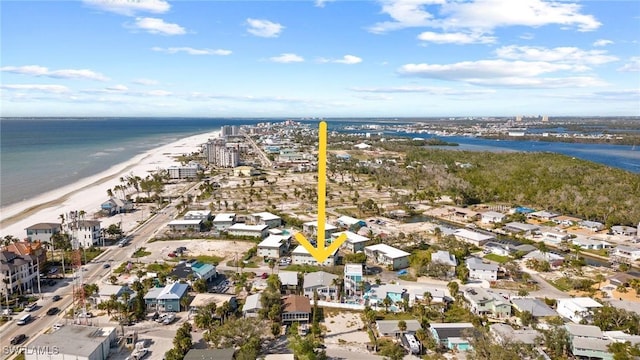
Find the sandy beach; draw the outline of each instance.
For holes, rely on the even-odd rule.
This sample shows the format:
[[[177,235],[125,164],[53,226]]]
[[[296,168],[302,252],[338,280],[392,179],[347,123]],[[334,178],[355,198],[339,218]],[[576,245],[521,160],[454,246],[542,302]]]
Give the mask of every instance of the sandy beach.
[[[33,198],[4,207],[0,209],[0,237],[11,235],[21,239],[26,237],[25,229],[34,224],[44,222],[58,223],[60,214],[75,210],[79,211],[84,210],[89,218],[93,218],[93,214],[100,210],[100,205],[109,198],[106,191],[121,183],[120,177],[132,174],[143,178],[159,168],[163,169],[178,163],[174,158],[180,155],[199,151],[202,145],[210,138],[218,137],[220,132],[216,131],[187,137],[151,150],[136,156],[128,161],[116,165],[103,172]],[[103,223],[103,228],[109,224]],[[124,226],[124,230],[129,230]]]

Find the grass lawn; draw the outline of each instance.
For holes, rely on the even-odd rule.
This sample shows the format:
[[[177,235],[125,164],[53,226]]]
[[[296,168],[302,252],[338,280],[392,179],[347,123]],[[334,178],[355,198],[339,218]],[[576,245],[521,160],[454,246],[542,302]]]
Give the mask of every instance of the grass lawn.
[[[160,273],[169,273],[171,270],[173,266],[169,264],[155,263],[147,265],[147,271],[151,272]]]
[[[484,256],[484,259],[490,260],[502,264],[510,261],[512,258],[508,256],[503,256],[495,254],[488,254]]]
[[[142,248],[137,249],[132,256],[134,258],[138,258],[147,256],[151,254],[152,253],[148,251],[147,252],[145,247],[140,247]]]
[[[217,265],[221,263],[224,258],[222,257],[210,255],[200,255],[196,257],[196,261],[203,263],[212,264]]]

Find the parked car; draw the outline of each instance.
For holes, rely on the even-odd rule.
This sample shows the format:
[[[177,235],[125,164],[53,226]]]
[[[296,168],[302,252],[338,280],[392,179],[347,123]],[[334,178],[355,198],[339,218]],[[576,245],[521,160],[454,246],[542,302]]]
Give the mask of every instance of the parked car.
[[[266,272],[261,275],[261,279],[266,279],[268,278],[268,274]]]
[[[52,301],[58,301],[62,298],[58,295],[55,295],[52,297]]]
[[[160,316],[161,315],[157,312],[156,312],[152,315],[151,319],[152,321],[156,321]]]
[[[103,265],[103,269],[104,267],[105,269],[110,267],[110,264],[106,263],[104,263]]]
[[[76,315],[80,318],[92,318],[93,316],[94,315],[90,312],[83,312]]]
[[[55,315],[59,312],[59,308],[57,307],[53,307],[49,309],[48,309],[46,313],[48,315]]]
[[[26,335],[24,334],[19,334],[10,339],[10,344],[13,345],[17,345],[21,343],[26,339]]]
[[[168,314],[164,313],[166,314],[160,314],[153,320],[159,323],[162,323],[166,317],[167,318],[170,315]],[[155,317],[155,314],[154,315]]]
[[[53,325],[52,328],[55,332],[55,330],[59,330],[60,328],[64,326],[65,325],[61,323],[57,323]]]
[[[172,258],[173,258],[177,256],[175,252],[172,252],[167,255]]]
[[[168,314],[168,316],[163,319],[162,324],[167,325],[171,324],[176,318],[175,314]]]

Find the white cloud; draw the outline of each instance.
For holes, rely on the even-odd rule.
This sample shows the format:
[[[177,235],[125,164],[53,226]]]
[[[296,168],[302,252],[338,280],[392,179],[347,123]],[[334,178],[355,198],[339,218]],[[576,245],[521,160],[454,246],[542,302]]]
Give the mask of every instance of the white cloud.
[[[188,47],[168,47],[170,48],[153,47],[151,50],[159,52],[162,52],[170,54],[175,54],[181,52],[186,53],[190,55],[218,55],[223,56],[230,55],[233,51],[222,49],[209,49],[205,48],[199,49]]]
[[[159,82],[157,80],[141,78],[139,78],[134,80],[133,79],[133,83],[140,85],[150,86],[159,84]]]
[[[599,65],[619,60],[618,58],[607,54],[606,50],[584,50],[574,47],[564,47],[550,48],[512,45],[503,47],[496,49],[496,55],[501,58],[512,60],[541,61],[574,64]]]
[[[530,40],[534,38],[535,37],[534,34],[530,33],[525,33],[521,35],[520,38],[524,40]]]
[[[248,27],[247,31],[255,36],[271,38],[272,37],[278,37],[284,28],[284,26],[278,23],[275,23],[268,20],[260,19],[255,19],[249,18],[246,20],[246,24]]]
[[[304,62],[304,58],[298,55],[291,53],[284,53],[280,55],[275,57],[271,57],[269,60],[273,62],[284,63]]]
[[[148,91],[144,94],[152,96],[158,96],[160,97],[172,95],[172,92],[167,91],[163,90],[150,90],[152,91]]]
[[[495,93],[495,90],[489,89],[455,89],[443,87],[432,87],[411,85],[409,86],[383,87],[363,88],[356,87],[350,89],[353,91],[371,93],[425,93],[433,95],[483,95]]]
[[[639,72],[640,70],[640,57],[630,57],[629,62],[625,64],[621,67],[617,69],[618,71],[625,72]]]
[[[552,2],[541,0],[477,0],[465,1],[443,0],[381,0],[382,6],[382,12],[387,14],[391,17],[392,21],[379,22],[370,27],[369,32],[380,33],[411,27],[427,27],[443,29],[447,31],[462,29],[470,30],[481,33],[491,33],[495,28],[513,26],[522,26],[537,27],[554,24],[569,28],[574,27],[581,31],[591,31],[597,29],[601,24],[593,16],[581,13],[581,8],[578,4],[566,2]]]
[[[134,27],[140,29],[141,29],[153,34],[172,35],[182,35],[186,33],[186,29],[177,24],[172,23],[168,23],[163,20],[158,18],[140,17],[136,18]]]
[[[572,77],[552,77],[544,78],[538,76],[546,74],[563,71],[574,71],[581,68],[571,64],[553,63],[541,61],[510,61],[499,59],[492,60],[468,61],[444,65],[434,64],[407,64],[401,67],[398,71],[401,75],[444,80],[465,82],[472,85],[547,88],[600,86],[607,85],[602,81],[596,78],[586,76]]]
[[[346,55],[342,57],[344,58],[336,59],[331,59],[321,58],[317,60],[318,62],[325,63],[335,63],[351,65],[360,63],[363,61],[362,58],[352,55]]]
[[[442,33],[428,32],[424,32],[418,35],[418,39],[423,41],[437,43],[442,44],[446,43],[457,44],[469,44],[480,43],[484,44],[496,42],[496,38],[491,36],[485,36],[479,33],[463,33],[459,32],[453,33]]]
[[[379,94],[367,94],[365,95],[356,95],[355,97],[360,98],[358,99],[377,101],[389,101],[393,100],[393,97],[387,95]]]
[[[336,1],[334,0],[315,0],[314,6],[315,5],[317,7],[321,7],[321,8],[325,6],[327,4],[325,3]]]
[[[167,1],[161,0],[83,0],[84,4],[106,11],[128,16],[132,16],[138,12],[165,13],[170,9],[170,5]]]
[[[614,43],[613,41],[605,39],[598,39],[600,40],[596,40],[592,45],[596,47],[600,47],[610,45]]]
[[[5,66],[0,68],[0,71],[33,76],[42,76],[54,78],[73,79],[78,79],[102,81],[108,81],[109,79],[104,75],[88,69],[73,69],[49,70],[48,68],[36,65],[29,65],[25,66]]]
[[[117,85],[106,87],[107,92],[108,91],[117,92],[123,92],[128,90],[128,87],[124,85],[119,84]]]
[[[0,85],[1,89],[13,90],[24,91],[33,91],[58,94],[61,93],[65,93],[69,92],[69,88],[65,86],[61,85],[41,84],[8,84],[4,85]]]

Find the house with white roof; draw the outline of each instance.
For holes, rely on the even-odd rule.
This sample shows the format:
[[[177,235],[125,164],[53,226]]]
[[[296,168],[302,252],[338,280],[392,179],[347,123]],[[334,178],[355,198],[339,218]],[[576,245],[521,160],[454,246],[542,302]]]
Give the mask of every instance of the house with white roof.
[[[495,236],[481,233],[467,229],[459,229],[454,232],[454,235],[458,240],[466,242],[478,247],[482,246],[487,242],[495,239]]]
[[[537,340],[541,335],[541,333],[534,329],[523,328],[521,329],[515,329],[509,325],[500,323],[491,324],[489,330],[491,335],[501,344],[505,344],[522,343],[526,345],[535,345],[539,342]]]
[[[536,231],[540,229],[540,226],[532,224],[517,222],[508,222],[503,228],[505,231],[518,234],[529,235]]]
[[[619,226],[612,226],[611,229],[611,233],[614,235],[630,236],[634,236],[638,235],[638,229],[634,227],[628,226],[623,226],[617,225]]]
[[[371,145],[364,143],[361,143],[354,145],[354,148],[356,148],[360,150],[365,150],[370,148],[371,146]]]
[[[409,264],[409,253],[385,244],[375,244],[377,245],[368,246],[363,249],[368,259],[379,264],[388,266],[393,270],[408,268]]]
[[[129,288],[125,285],[100,284],[98,288],[98,292],[92,295],[89,299],[93,304],[97,305],[103,302],[111,300],[112,296],[116,297],[119,301],[125,293],[130,293],[130,301],[133,300],[135,292]]]
[[[279,271],[277,274],[280,281],[281,287],[281,292],[286,293],[294,292],[298,289],[299,285],[298,276],[298,272],[292,271]]]
[[[214,228],[219,231],[224,231],[231,226],[236,222],[236,214],[234,213],[219,213],[221,214],[217,214],[212,222]]]
[[[289,248],[291,243],[291,235],[276,235],[270,234],[262,241],[257,246],[258,250],[257,255],[266,258],[272,258],[277,259],[285,255]]]
[[[353,231],[357,231],[360,227],[362,227],[366,226],[366,222],[364,220],[358,219],[348,216],[340,216],[336,221],[336,223],[338,227]]]
[[[332,300],[338,298],[338,288],[335,282],[339,277],[336,275],[322,271],[318,271],[305,274],[304,277],[303,294],[312,300],[314,296],[314,292],[317,292],[320,299],[330,299]]]
[[[302,265],[306,264],[313,265],[320,265],[331,266],[336,265],[338,248],[325,260],[320,264],[302,245],[298,245],[292,252],[291,256],[292,264],[298,264]]]
[[[469,279],[483,280],[490,281],[496,281],[497,279],[498,265],[491,263],[485,263],[480,259],[476,257],[471,257],[466,260],[466,265],[469,270]]]
[[[579,223],[579,225],[581,228],[589,230],[594,232],[599,231],[604,229],[604,224],[599,222],[595,221],[584,220]]]
[[[592,318],[594,309],[602,307],[603,305],[596,301],[588,297],[578,297],[574,298],[563,298],[557,299],[557,306],[556,310],[559,314],[575,323],[579,323],[583,320],[589,322]]]
[[[270,229],[278,227],[282,225],[282,219],[278,216],[269,212],[260,212],[249,215],[249,220],[252,224],[256,224],[256,225],[260,224],[267,225]]]
[[[526,214],[527,218],[531,218],[536,219],[542,221],[550,221],[554,218],[560,215],[558,214],[546,211],[542,210],[544,211],[539,211],[533,212]]]
[[[167,225],[170,231],[201,231],[203,227],[203,219],[193,219],[189,220],[181,219],[171,220]]]
[[[543,242],[548,242],[556,245],[568,240],[571,238],[571,235],[567,233],[551,230],[546,230],[541,232]]]
[[[341,247],[346,250],[351,251],[349,252],[355,253],[359,251],[363,251],[365,246],[366,242],[370,240],[369,238],[349,231],[341,231],[343,232],[338,232],[331,234],[332,241],[337,238],[343,234],[345,234],[347,238]]]
[[[637,247],[625,245],[619,245],[615,247],[611,253],[611,257],[628,263],[640,260],[640,247]]]
[[[506,218],[506,215],[499,212],[492,211],[488,211],[481,214],[481,223],[485,224],[500,223]]]
[[[439,250],[436,252],[431,254],[431,263],[437,263],[448,266],[449,269],[446,276],[455,276],[455,269],[458,264],[457,259],[451,254],[447,251]]]
[[[582,236],[578,236],[578,237],[571,239],[571,243],[578,246],[582,249],[589,250],[598,250],[602,249],[611,248],[612,246],[611,244],[605,241],[587,237]]]
[[[211,211],[207,210],[189,210],[183,217],[183,219],[188,220],[192,220],[199,219],[205,221],[211,220]]]
[[[544,253],[539,250],[535,250],[527,254],[522,258],[526,260],[533,259],[540,261],[544,261],[548,262],[551,266],[553,268],[561,266],[564,262],[564,257],[558,254],[550,252],[544,252]]]
[[[249,225],[242,223],[236,223],[227,228],[227,233],[232,236],[251,237],[262,239],[268,236],[268,232],[269,228],[267,225]]]
[[[312,222],[307,222],[303,224],[303,232],[304,232],[313,236],[317,236],[318,226],[318,222],[316,221],[310,221]],[[329,239],[332,233],[333,233],[339,230],[336,226],[326,223],[325,224],[325,239]]]

